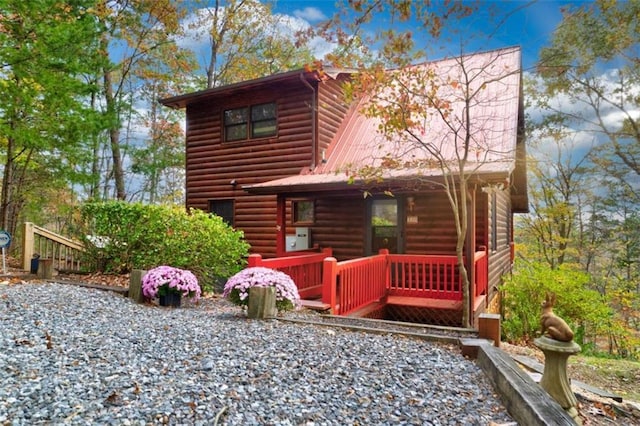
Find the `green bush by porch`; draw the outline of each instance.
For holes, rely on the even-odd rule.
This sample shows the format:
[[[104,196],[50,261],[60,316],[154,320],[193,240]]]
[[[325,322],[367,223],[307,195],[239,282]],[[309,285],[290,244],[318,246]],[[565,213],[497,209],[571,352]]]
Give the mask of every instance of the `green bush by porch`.
[[[83,241],[87,248],[87,260],[104,272],[125,273],[134,269],[150,269],[158,265],[169,264],[176,267],[193,271],[197,276],[204,291],[212,291],[217,279],[227,278],[243,268],[249,247],[243,238],[243,233],[228,226],[220,217],[192,208],[188,212],[181,206],[162,206],[112,201],[110,202],[87,203],[80,207],[81,225],[77,231],[79,239]]]

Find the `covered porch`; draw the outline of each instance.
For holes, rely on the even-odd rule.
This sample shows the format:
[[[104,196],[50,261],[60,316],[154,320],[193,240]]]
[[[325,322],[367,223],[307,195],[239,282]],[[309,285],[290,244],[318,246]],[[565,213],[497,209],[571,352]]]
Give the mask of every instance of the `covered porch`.
[[[338,262],[333,256],[330,247],[315,253],[307,252],[289,256],[267,259],[258,254],[249,255],[248,267],[261,266],[281,271],[291,276],[298,288],[304,306],[329,311],[335,315],[363,317],[456,326],[461,325],[463,304],[463,290],[456,255],[439,255],[391,254],[385,248],[375,255]],[[485,312],[492,297],[488,287],[488,256],[485,248],[476,251],[468,268],[470,284],[469,295],[469,309],[472,325],[479,314]]]

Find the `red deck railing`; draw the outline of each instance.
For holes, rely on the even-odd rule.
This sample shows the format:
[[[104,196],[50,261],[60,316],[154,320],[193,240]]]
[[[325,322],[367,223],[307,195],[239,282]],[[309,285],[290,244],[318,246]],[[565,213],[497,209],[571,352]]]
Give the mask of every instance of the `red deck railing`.
[[[387,289],[385,277],[387,276],[387,256],[383,254],[373,256],[345,261],[337,263],[335,272],[336,280],[336,288],[337,292],[336,301],[338,303],[340,314],[345,315],[371,303],[383,299],[387,293]]]
[[[384,300],[386,296],[396,296],[455,301],[462,301],[462,291],[456,256],[438,255],[410,255],[390,254],[384,249],[378,255],[339,262],[331,256],[331,249],[325,249],[320,253],[315,253],[268,259],[264,259],[258,254],[249,255],[248,267],[263,266],[282,271],[290,275],[298,287],[301,298],[305,299],[322,298],[322,302],[327,305],[335,315],[347,315],[371,303]],[[484,249],[474,254],[475,280],[471,288],[474,299],[482,295],[487,295],[488,273],[488,254]]]
[[[296,284],[301,298],[306,299],[320,298],[322,295],[322,285],[323,279],[322,272],[323,260],[333,254],[331,248],[325,248],[319,253],[303,254],[277,258],[264,259],[258,254],[253,254],[248,257],[248,267],[254,267],[259,266],[266,267],[283,272],[290,276]]]
[[[456,256],[428,255],[407,255],[389,254],[388,258],[390,275],[389,294],[394,296],[417,297],[450,300],[462,300],[462,292]]]
[[[389,254],[384,249],[381,254],[370,257],[339,262],[334,258],[326,258],[324,262],[322,302],[329,305],[335,315],[347,315],[369,304],[380,300],[387,296],[396,296],[457,301],[462,301],[462,290],[456,256],[438,255],[411,255]],[[488,267],[486,249],[475,253],[474,257],[475,271],[475,281],[472,286],[474,298],[487,293]]]

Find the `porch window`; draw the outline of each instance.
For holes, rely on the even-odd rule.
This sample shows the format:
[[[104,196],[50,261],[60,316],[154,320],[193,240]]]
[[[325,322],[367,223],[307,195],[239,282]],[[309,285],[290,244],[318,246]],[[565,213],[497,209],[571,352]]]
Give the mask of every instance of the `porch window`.
[[[209,200],[209,212],[213,213],[222,218],[224,222],[231,226],[235,225],[234,224],[234,200]]]
[[[314,204],[313,200],[306,199],[302,200],[292,200],[292,210],[293,212],[292,217],[294,225],[308,225],[313,224],[314,220]]]
[[[224,139],[226,142],[250,139],[251,138],[261,138],[275,135],[277,132],[277,109],[275,103],[265,103],[251,106],[225,110],[224,113]]]

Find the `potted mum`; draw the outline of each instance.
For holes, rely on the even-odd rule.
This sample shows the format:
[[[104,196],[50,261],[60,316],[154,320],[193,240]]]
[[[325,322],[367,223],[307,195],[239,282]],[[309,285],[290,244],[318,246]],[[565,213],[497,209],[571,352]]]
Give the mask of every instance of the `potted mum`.
[[[158,297],[160,306],[172,306],[176,307],[180,306],[182,296],[190,298],[193,301],[197,301],[202,293],[197,279],[193,273],[189,271],[169,266],[163,265],[149,270],[144,276],[142,280],[142,290],[145,297],[152,299]]]
[[[249,302],[250,287],[275,287],[275,306],[278,311],[284,311],[299,308],[300,304],[300,299],[297,287],[291,278],[283,272],[263,267],[250,267],[239,272],[230,278],[225,285],[223,296],[236,305],[241,306],[248,306]]]

